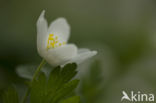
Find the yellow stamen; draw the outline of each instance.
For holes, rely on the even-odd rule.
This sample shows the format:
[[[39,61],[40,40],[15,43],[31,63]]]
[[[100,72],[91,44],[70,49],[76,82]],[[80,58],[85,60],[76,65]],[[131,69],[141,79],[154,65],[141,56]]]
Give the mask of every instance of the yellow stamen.
[[[59,43],[59,47],[60,46],[63,44]]]
[[[61,43],[61,42],[58,41],[58,36],[55,36],[54,38],[54,34],[49,34],[49,36],[47,42],[47,49],[51,48],[55,48],[66,44],[66,42]]]
[[[63,45],[67,44],[65,43],[67,42],[63,42]]]

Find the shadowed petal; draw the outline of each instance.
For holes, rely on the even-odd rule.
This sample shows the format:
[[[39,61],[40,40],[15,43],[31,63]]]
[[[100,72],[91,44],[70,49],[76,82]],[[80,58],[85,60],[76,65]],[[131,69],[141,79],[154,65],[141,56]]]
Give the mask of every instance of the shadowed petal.
[[[42,58],[44,54],[45,54],[47,42],[47,36],[48,38],[47,31],[47,27],[48,29],[47,24],[47,22],[45,18],[44,17],[45,11],[41,11],[43,12],[41,13],[37,22],[37,49],[41,57],[42,55]]]
[[[53,49],[49,49],[47,54],[45,58],[49,64],[50,63],[52,65],[56,66],[59,65],[64,64],[64,63],[77,55],[77,47],[73,44],[67,44],[69,45],[64,45],[64,46]]]
[[[91,51],[88,49],[80,49],[79,51],[78,49],[78,53],[77,56],[73,58],[69,61],[66,63],[75,62],[78,64],[82,63],[82,62],[91,57],[97,54],[97,51]]]

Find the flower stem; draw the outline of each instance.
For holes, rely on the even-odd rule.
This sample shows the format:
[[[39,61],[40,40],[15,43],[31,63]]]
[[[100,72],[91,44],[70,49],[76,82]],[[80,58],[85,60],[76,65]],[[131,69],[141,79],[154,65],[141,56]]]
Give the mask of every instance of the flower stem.
[[[46,64],[46,61],[43,59],[40,64],[37,68],[33,76],[31,83],[35,82],[33,81],[36,80],[38,75],[39,75],[40,72],[42,67]],[[26,101],[30,91],[30,87],[29,87],[26,92],[24,97],[22,101],[22,103],[26,103]]]
[[[44,65],[45,63],[46,65],[46,61],[43,59],[40,64],[36,70],[32,79],[32,82],[37,79],[37,77],[41,69]]]

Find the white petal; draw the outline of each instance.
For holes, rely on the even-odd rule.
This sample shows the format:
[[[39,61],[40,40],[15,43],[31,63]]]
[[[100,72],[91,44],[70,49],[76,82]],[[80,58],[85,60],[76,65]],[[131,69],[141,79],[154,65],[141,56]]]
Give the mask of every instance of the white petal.
[[[37,22],[37,49],[41,57],[42,55],[42,58],[46,49],[46,43],[47,39],[46,41],[48,35],[47,34],[47,30],[48,26],[47,28],[47,22],[45,18],[44,17],[45,11],[41,11],[43,12],[41,13]]]
[[[69,60],[77,55],[77,47],[73,44],[67,44],[69,45],[64,45],[64,46],[53,49],[49,49],[45,58],[49,64],[53,65],[54,66],[61,65],[68,61]]]
[[[89,58],[97,54],[97,51],[91,51],[88,49],[80,49],[79,51],[78,49],[78,53],[77,56],[73,58],[69,61],[66,63],[74,62],[78,64],[79,64]]]
[[[78,54],[90,51],[89,49],[85,48],[82,48],[78,49]]]
[[[59,18],[57,19],[53,22],[51,23],[48,29],[48,33],[51,34],[57,35],[57,36],[65,42],[67,42],[69,38],[70,32],[70,27],[65,18]]]

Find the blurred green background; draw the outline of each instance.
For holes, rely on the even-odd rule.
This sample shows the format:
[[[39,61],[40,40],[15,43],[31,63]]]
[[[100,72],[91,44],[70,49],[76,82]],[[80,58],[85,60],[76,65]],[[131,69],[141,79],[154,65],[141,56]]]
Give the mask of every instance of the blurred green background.
[[[0,89],[1,91],[5,88],[13,83],[20,83],[21,79],[17,76],[15,72],[15,68],[19,65],[24,64],[39,64],[41,59],[37,52],[36,45],[36,22],[42,10],[46,10],[46,17],[49,23],[59,17],[65,17],[68,21],[71,26],[71,37],[69,42],[73,42],[82,48],[86,47],[92,49],[98,50],[98,55],[93,59],[79,66],[79,73],[78,77],[81,78],[82,83],[78,91],[82,97],[82,101],[85,103],[119,103],[122,96],[122,90],[129,91],[140,91],[143,93],[156,93],[156,0],[1,0],[0,3]],[[94,65],[92,69],[90,67],[91,62]],[[98,62],[93,63],[96,59]]]

